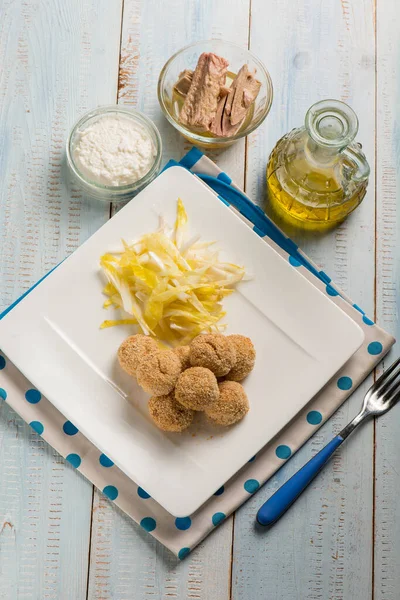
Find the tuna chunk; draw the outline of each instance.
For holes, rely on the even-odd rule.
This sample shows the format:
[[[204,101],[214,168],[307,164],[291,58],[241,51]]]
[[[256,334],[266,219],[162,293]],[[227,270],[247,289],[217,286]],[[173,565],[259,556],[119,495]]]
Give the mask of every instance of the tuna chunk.
[[[245,114],[243,119],[234,125],[232,125],[230,117],[226,112],[226,108],[229,99],[229,95],[220,99],[217,110],[216,116],[210,126],[210,131],[217,136],[224,137],[231,137],[237,133],[241,126],[244,120]]]
[[[221,87],[223,87],[225,83],[227,68],[229,64],[227,60],[212,53],[202,53],[199,58],[196,68],[193,74],[192,81],[180,113],[179,119],[183,125],[202,128],[207,130],[214,119],[217,111],[218,101]]]
[[[248,69],[247,65],[244,65],[239,71],[231,86],[233,93],[228,99],[225,111],[230,117],[231,125],[235,125],[243,121],[249,107],[255,100],[260,90],[261,84]]]
[[[247,65],[244,65],[239,71],[232,83],[227,96],[220,98],[215,118],[211,124],[210,131],[216,135],[224,137],[231,137],[237,133],[244,121],[249,108],[256,98],[260,90],[261,84],[248,69]]]
[[[174,87],[174,90],[182,96],[186,96],[191,85],[193,76],[193,71],[186,69],[180,73],[179,78]]]
[[[217,109],[215,117],[210,125],[209,131],[217,136],[223,137],[224,135],[222,128],[222,126],[224,111],[228,95],[224,95],[226,96],[221,97],[218,103]]]

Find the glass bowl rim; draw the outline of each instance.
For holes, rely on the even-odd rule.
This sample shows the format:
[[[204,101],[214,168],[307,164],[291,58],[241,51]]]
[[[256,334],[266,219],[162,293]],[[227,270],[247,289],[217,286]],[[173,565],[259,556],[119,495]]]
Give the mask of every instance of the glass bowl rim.
[[[66,142],[66,153],[68,163],[73,173],[80,183],[95,190],[106,192],[111,195],[115,194],[118,195],[133,191],[142,186],[155,172],[159,167],[162,155],[162,140],[158,129],[152,120],[140,111],[131,107],[110,104],[100,106],[85,113],[75,122],[71,129]],[[72,145],[73,140],[76,133],[81,126],[95,116],[116,112],[127,115],[131,118],[135,119],[140,122],[143,126],[153,133],[152,140],[155,140],[156,154],[153,164],[147,173],[142,177],[134,182],[118,186],[109,186],[97,183],[85,177],[78,168],[73,158]]]
[[[269,72],[261,60],[248,49],[232,42],[213,38],[205,40],[201,40],[187,45],[176,52],[169,58],[162,68],[158,79],[157,90],[158,99],[162,112],[167,119],[181,134],[199,142],[205,145],[212,144],[228,144],[247,136],[260,126],[270,111],[273,100],[273,86],[271,77]],[[207,137],[197,134],[177,122],[171,115],[167,109],[164,102],[162,91],[166,74],[171,64],[180,54],[189,49],[211,43],[212,42],[218,43],[245,52],[255,62],[257,66],[264,75],[267,82],[267,89],[268,95],[266,105],[263,110],[261,115],[254,123],[249,125],[246,129],[235,135],[228,138],[220,137]]]

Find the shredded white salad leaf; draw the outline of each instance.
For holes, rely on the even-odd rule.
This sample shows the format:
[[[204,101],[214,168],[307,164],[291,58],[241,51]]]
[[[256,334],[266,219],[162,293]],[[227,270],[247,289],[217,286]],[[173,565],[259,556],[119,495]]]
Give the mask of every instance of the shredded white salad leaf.
[[[225,315],[222,304],[223,298],[233,292],[235,284],[243,279],[245,272],[243,267],[231,263],[221,262],[214,242],[202,242],[198,236],[189,237],[187,229],[188,219],[182,200],[178,198],[176,223],[172,229],[161,219],[159,230],[145,235],[131,245],[122,240],[123,251],[106,253],[100,259],[100,264],[108,282],[103,291],[107,298],[103,308],[113,307],[122,310],[123,318],[116,320],[105,320],[100,328],[129,324],[138,326],[140,331],[175,346],[188,343],[201,332],[220,332],[225,328],[220,322]]]

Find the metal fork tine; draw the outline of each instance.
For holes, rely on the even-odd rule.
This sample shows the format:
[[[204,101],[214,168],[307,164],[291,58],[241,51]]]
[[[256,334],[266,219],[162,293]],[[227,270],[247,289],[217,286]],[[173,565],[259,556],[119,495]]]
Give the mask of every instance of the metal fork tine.
[[[400,373],[400,369],[398,369],[387,382],[383,384],[381,388],[378,392],[378,394],[385,402],[389,396],[400,386],[400,381],[399,377]]]
[[[395,405],[399,400],[400,398],[400,381],[399,383],[394,390],[394,394],[392,394],[388,399],[384,398],[384,402],[392,405],[391,406]]]
[[[382,393],[386,390],[397,377],[399,375],[400,371],[393,373],[397,368],[400,364],[400,358],[398,358],[378,379],[372,387],[372,390],[376,393]]]
[[[389,379],[383,383],[375,393],[379,396],[385,401],[395,388],[398,386],[399,382],[400,369],[399,368],[394,371]]]

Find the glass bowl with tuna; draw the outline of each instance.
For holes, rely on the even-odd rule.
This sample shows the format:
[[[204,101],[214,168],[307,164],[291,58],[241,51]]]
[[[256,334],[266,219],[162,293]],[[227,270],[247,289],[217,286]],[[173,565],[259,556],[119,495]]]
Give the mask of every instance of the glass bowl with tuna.
[[[161,108],[168,121],[189,141],[205,148],[217,148],[227,146],[251,133],[263,122],[271,107],[273,96],[273,90],[271,78],[263,63],[248,50],[232,43],[219,40],[208,40],[194,43],[182,49],[171,57],[164,66],[158,79],[158,97]]]

